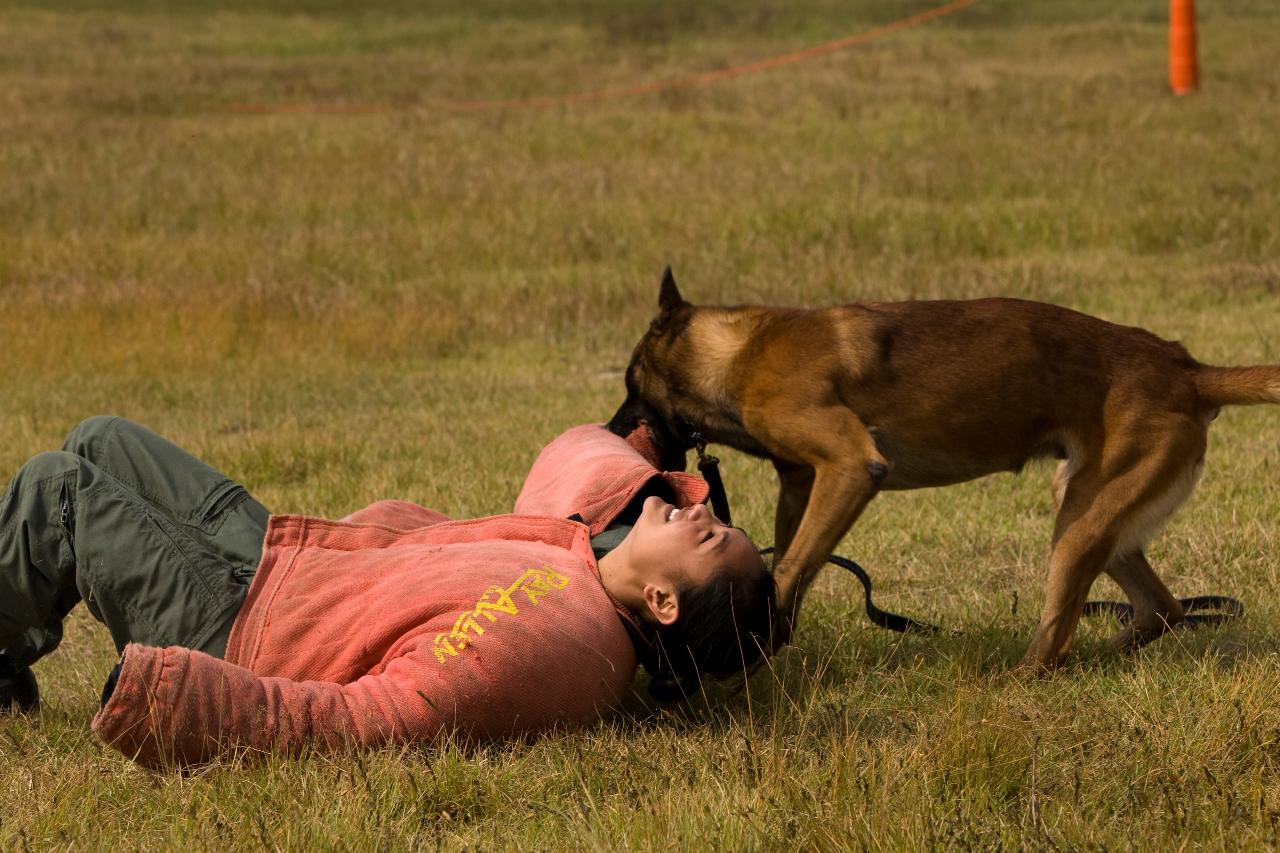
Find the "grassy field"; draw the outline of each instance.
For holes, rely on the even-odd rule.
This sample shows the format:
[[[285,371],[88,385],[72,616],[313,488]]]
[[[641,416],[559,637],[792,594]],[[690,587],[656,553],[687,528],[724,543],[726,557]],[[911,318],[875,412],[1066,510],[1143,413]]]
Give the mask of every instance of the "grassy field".
[[[1201,4],[1202,92],[1180,100],[1167,95],[1165,4],[1154,0],[984,1],[952,17],[840,54],[712,86],[569,108],[461,113],[450,102],[580,91],[725,67],[850,34],[928,7],[923,0],[764,3],[595,0],[466,3],[327,0],[287,3],[131,0],[11,3],[0,6],[0,481],[90,413],[119,413],[151,425],[246,483],[271,508],[336,517],[382,496],[410,499],[460,517],[508,510],[537,449],[566,425],[607,418],[622,397],[621,368],[654,308],[659,275],[669,262],[691,301],[826,304],[855,300],[1006,295],[1048,300],[1181,339],[1206,362],[1280,362],[1280,7],[1270,0]],[[1041,600],[1052,507],[1046,466],[943,490],[883,495],[841,547],[878,579],[882,605],[963,630],[959,636],[902,638],[868,625],[849,576],[821,577],[795,643],[737,697],[715,693],[685,712],[655,710],[635,698],[624,715],[580,734],[463,752],[454,746],[204,767],[188,774],[148,775],[106,748],[87,731],[113,653],[107,633],[78,609],[62,649],[36,667],[47,701],[39,718],[0,721],[0,849],[277,847],[535,849],[1253,848],[1280,844],[1280,606],[1280,409],[1231,409],[1215,425],[1202,487],[1151,553],[1177,594],[1230,593],[1247,603],[1247,618],[1228,627],[1174,635],[1129,658],[1105,652],[1106,620],[1085,625],[1067,669],[1031,683],[1007,675],[1029,637]],[[775,485],[766,465],[725,451],[725,475],[739,523],[767,543]],[[396,106],[374,114],[238,114],[232,103]]]

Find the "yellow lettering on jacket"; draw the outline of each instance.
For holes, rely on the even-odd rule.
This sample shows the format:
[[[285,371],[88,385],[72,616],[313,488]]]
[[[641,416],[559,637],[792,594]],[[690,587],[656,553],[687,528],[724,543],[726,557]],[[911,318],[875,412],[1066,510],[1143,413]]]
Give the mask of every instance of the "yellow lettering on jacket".
[[[517,591],[523,593],[530,605],[537,606],[541,599],[554,592],[562,590],[569,584],[569,578],[557,572],[548,564],[538,568],[527,569],[511,584],[505,588],[497,585],[488,587],[472,609],[460,612],[450,632],[436,634],[433,650],[439,664],[458,655],[459,651],[466,649],[485,633],[485,629],[477,619],[482,616],[491,624],[498,621],[498,615],[518,616],[520,611],[513,597]]]

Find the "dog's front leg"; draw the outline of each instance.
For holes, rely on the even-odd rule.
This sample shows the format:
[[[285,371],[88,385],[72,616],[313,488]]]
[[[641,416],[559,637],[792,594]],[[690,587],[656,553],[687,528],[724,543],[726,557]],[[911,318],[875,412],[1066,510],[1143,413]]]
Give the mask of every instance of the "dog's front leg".
[[[839,408],[806,413],[805,417],[772,426],[768,436],[786,450],[777,455],[787,460],[790,466],[807,466],[813,473],[807,502],[793,538],[776,559],[774,573],[778,591],[779,619],[773,647],[778,648],[788,641],[797,618],[801,599],[818,570],[873,497],[890,469],[889,463],[880,455],[868,430],[849,409]],[[780,506],[780,514],[784,516],[791,509]],[[784,495],[779,504],[791,499]]]
[[[776,562],[774,571],[780,620],[780,632],[775,641],[775,648],[789,641],[797,619],[802,598],[818,571],[877,491],[876,483],[864,465],[825,466],[816,469],[810,501],[789,548]]]
[[[779,477],[780,489],[775,519],[774,549],[775,559],[779,559],[788,550],[806,509],[809,501],[814,480],[814,470],[807,466],[775,461],[774,465]]]

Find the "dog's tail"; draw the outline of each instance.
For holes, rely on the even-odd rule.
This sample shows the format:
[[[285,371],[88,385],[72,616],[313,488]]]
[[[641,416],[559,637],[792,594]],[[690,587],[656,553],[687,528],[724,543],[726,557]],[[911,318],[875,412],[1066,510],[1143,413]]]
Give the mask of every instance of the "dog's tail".
[[[1280,366],[1265,365],[1242,367],[1222,367],[1202,365],[1195,370],[1194,379],[1199,394],[1206,405],[1216,408],[1227,405],[1245,405],[1267,403],[1280,403]]]

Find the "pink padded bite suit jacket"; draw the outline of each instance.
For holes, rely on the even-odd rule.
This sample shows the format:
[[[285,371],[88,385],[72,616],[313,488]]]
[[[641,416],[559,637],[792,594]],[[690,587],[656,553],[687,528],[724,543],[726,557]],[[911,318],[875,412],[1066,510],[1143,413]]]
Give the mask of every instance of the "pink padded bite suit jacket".
[[[588,722],[617,704],[635,676],[636,655],[617,605],[601,584],[589,537],[603,529],[653,477],[665,477],[682,507],[706,500],[706,483],[683,472],[658,472],[643,428],[624,441],[596,424],[571,428],[546,447],[534,464],[512,514],[460,521],[403,501],[380,501],[337,522],[284,514],[270,519],[261,564],[232,630],[225,660],[188,649],[128,645],[116,689],[93,721],[93,730],[113,747],[146,766],[200,762],[234,751],[277,751],[427,741],[449,734],[490,740]]]

